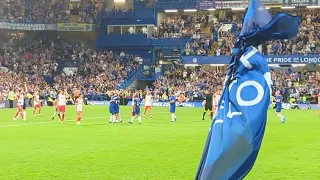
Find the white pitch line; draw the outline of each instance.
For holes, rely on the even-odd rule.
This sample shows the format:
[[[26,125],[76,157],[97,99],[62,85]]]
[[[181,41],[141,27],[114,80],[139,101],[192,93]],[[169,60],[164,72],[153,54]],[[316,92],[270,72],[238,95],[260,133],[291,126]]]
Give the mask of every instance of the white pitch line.
[[[54,123],[52,122],[38,122],[40,123],[35,123],[21,124],[10,125],[6,125],[0,126],[0,128],[13,127],[25,126],[34,125],[47,124]]]
[[[54,121],[46,122],[30,123],[29,124],[27,120],[25,124],[18,124],[8,125],[4,125],[0,126],[0,128],[13,127],[28,126],[34,125],[49,124],[60,123],[56,120],[52,120]],[[106,117],[97,117],[95,118],[88,118],[83,120],[86,120],[99,119],[108,118]],[[64,120],[67,122],[73,122],[71,121],[77,122],[74,120]],[[46,120],[44,119],[39,119],[42,120]],[[22,122],[24,122],[23,120]]]
[[[0,126],[0,128],[14,127],[29,126],[35,125],[50,124],[56,124],[60,123],[56,120],[51,121],[53,120],[49,121],[51,122],[44,122],[32,123],[28,123],[28,121],[25,122],[25,124],[18,124],[4,125]],[[97,117],[93,118],[87,118],[82,120],[87,120],[102,119],[106,118],[108,121],[106,122],[109,122],[109,117]],[[102,123],[84,123],[84,125],[90,124],[91,125],[100,124],[104,124]],[[76,122],[76,120],[72,120],[69,119],[64,121],[68,122]],[[49,118],[42,118],[40,119],[40,118],[36,120],[46,120]],[[152,113],[155,114],[163,114],[166,112],[160,112],[158,113]],[[124,116],[120,116],[123,117],[132,117],[127,115],[126,115]],[[18,119],[17,121],[19,121]],[[24,122],[23,120],[22,122]]]

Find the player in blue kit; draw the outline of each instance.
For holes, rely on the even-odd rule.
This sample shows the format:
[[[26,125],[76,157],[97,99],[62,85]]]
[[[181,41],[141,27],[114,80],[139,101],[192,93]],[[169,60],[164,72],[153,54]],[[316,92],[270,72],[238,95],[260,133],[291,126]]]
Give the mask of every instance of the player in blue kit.
[[[122,120],[119,113],[120,113],[120,98],[116,92],[114,95],[115,104],[114,108],[114,112],[116,117],[116,121],[117,123],[120,122],[121,124]]]
[[[110,120],[109,118],[109,123],[116,123],[116,102],[117,96],[114,96],[117,94],[113,93],[109,102],[110,103],[109,106],[109,111],[111,115]]]
[[[136,93],[133,95],[132,106],[132,116],[130,121],[128,122],[131,124],[132,124],[136,116],[137,117],[138,117],[139,124],[141,124],[141,121],[142,119],[140,115],[140,107],[141,101],[137,94]]]
[[[280,117],[282,123],[285,123],[286,119],[281,113],[282,105],[282,97],[279,90],[278,91],[277,90],[275,94],[276,110],[276,114],[279,118]]]
[[[175,115],[176,105],[176,97],[175,97],[173,92],[172,91],[169,99],[169,103],[170,105],[169,107],[171,115],[171,120],[172,118],[171,122],[175,122],[177,120],[177,116]]]

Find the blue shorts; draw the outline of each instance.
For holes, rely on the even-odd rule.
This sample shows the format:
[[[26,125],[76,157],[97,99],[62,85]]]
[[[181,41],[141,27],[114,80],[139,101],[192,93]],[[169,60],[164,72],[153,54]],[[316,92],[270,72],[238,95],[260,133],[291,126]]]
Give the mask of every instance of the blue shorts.
[[[140,114],[140,108],[135,108],[134,110],[133,108],[132,115],[133,116],[141,115]]]
[[[170,113],[175,113],[176,110],[176,106],[170,106]]]
[[[113,110],[114,115],[115,114],[119,114],[119,107],[114,107]]]
[[[24,111],[25,110],[27,106],[26,102],[24,102],[23,107]]]
[[[282,112],[281,111],[281,108],[278,108],[277,106],[276,111],[278,113]]]
[[[112,106],[109,107],[109,112],[112,114],[116,113],[115,112],[115,108]]]

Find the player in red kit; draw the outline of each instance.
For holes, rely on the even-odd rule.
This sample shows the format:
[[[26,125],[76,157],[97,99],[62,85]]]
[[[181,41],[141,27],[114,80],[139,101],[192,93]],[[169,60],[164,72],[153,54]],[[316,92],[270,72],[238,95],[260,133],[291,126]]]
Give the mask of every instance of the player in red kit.
[[[219,90],[215,92],[213,96],[213,107],[212,111],[216,114],[217,109],[221,96],[220,97],[221,91]]]
[[[13,121],[14,119],[15,121],[20,114],[24,121],[26,120],[24,116],[23,110],[24,100],[24,93],[21,89],[17,94],[16,96],[17,104],[17,110],[15,115],[13,119]]]
[[[60,123],[64,123],[65,114],[66,108],[66,93],[65,91],[61,91],[58,96],[57,103],[58,112],[58,116],[60,120]]]
[[[83,95],[80,95],[75,101],[75,105],[78,118],[77,116],[77,124],[80,124],[81,118],[82,118],[83,108],[87,109],[86,108],[84,102]]]
[[[34,96],[33,107],[34,105],[33,116],[36,116],[36,111],[38,108],[38,115],[41,115],[41,104],[40,97],[38,92],[35,92]]]
[[[153,97],[150,91],[148,91],[145,97],[144,103],[145,103],[144,113],[143,114],[143,118],[145,118],[147,110],[151,111],[150,112],[150,119],[154,118],[153,117],[152,110]]]

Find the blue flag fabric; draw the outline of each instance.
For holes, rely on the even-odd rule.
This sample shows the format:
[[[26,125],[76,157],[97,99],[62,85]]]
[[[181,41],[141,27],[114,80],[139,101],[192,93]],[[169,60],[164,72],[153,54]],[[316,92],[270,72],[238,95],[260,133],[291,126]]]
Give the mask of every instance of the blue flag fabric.
[[[242,179],[250,170],[254,163],[261,145],[262,140],[264,133],[267,117],[267,111],[270,100],[270,93],[271,77],[268,66],[266,61],[256,48],[250,46],[241,57],[240,62],[235,64],[236,68],[234,75],[235,80],[225,86],[217,112],[210,130],[202,160],[196,179],[199,180],[217,180]]]
[[[224,88],[215,117],[211,126],[207,139],[204,150],[195,180],[234,180],[243,179],[253,167],[263,140],[267,117],[267,112],[270,100],[271,90],[271,77],[267,62],[254,46],[261,44],[263,42],[274,39],[287,39],[296,36],[300,23],[300,18],[288,14],[280,13],[271,19],[270,14],[259,0],[252,0],[247,12],[241,34],[234,46],[233,53],[228,69]]]
[[[243,23],[243,26],[240,35],[241,36],[247,33],[248,33],[254,29],[259,28],[261,28],[267,25],[272,19],[272,15],[269,10],[267,10],[262,2],[258,0],[252,0],[247,10]]]

